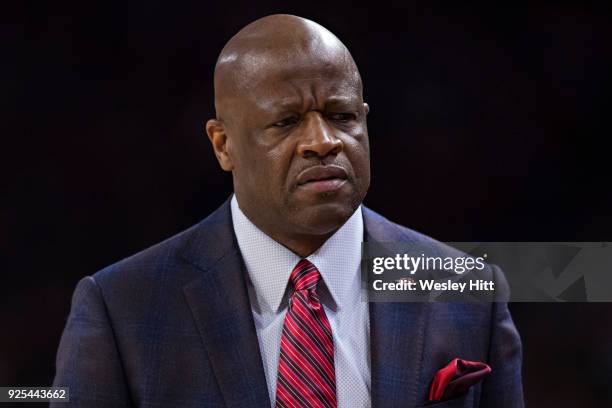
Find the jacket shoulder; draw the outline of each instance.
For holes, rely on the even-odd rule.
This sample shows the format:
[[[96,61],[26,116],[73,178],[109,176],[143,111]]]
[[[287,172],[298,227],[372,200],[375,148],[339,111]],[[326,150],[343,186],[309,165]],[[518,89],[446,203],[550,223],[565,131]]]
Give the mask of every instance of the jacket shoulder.
[[[233,232],[229,207],[226,203],[200,222],[181,232],[165,240],[113,264],[99,271],[92,276],[101,287],[119,285],[126,286],[130,281],[143,283],[153,281],[168,281],[178,284],[182,284],[191,278],[193,273],[194,268],[185,267],[194,263],[194,259],[201,261],[197,266],[204,266],[207,262],[212,263],[231,247],[233,240]],[[169,274],[173,274],[172,279],[163,279]]]

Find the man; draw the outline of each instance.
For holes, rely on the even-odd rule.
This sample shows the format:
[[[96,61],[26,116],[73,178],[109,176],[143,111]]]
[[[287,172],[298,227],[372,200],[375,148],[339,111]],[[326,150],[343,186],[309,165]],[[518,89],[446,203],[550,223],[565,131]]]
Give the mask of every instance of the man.
[[[214,74],[216,118],[207,122],[206,131],[222,169],[232,172],[235,195],[211,215],[193,228],[81,281],[74,294],[72,309],[58,352],[55,386],[69,386],[73,406],[288,407],[408,407],[429,405],[437,372],[456,358],[487,363],[493,370],[483,381],[468,384],[437,399],[435,407],[522,407],[520,342],[505,303],[366,303],[361,297],[360,263],[362,242],[411,242],[442,249],[438,242],[390,222],[361,205],[370,183],[369,150],[366,116],[370,107],[363,102],[361,77],[348,50],[333,34],[314,22],[293,16],[275,15],[259,19],[236,34],[221,51]],[[487,273],[500,280],[499,273],[490,268]],[[462,378],[458,370],[450,379]]]

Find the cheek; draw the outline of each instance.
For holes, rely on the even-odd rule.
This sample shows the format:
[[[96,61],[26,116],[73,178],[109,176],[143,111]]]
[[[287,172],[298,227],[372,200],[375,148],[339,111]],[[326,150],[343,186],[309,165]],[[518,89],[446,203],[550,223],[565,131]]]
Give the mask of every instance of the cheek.
[[[346,134],[350,140],[346,141],[352,146],[356,144],[359,149],[369,155],[369,140],[367,127],[367,123],[364,119],[347,131]]]
[[[296,143],[292,138],[288,138],[282,141],[269,151],[268,160],[275,177],[285,179],[290,171],[292,162],[294,161]]]
[[[235,182],[239,183],[242,191],[247,191],[252,195],[267,190],[266,185],[268,176],[267,175],[268,170],[265,165],[264,152],[260,151],[256,146],[249,146],[241,145],[240,149],[236,149],[234,160],[234,172]]]
[[[293,151],[288,144],[283,142],[271,148],[265,149],[265,151],[260,153],[257,157],[253,157],[253,167],[257,168],[259,177],[257,181],[260,187],[264,189],[270,194],[274,195],[283,194],[288,187],[291,176],[290,170],[293,156]]]
[[[355,132],[351,138],[347,141],[347,155],[353,167],[357,177],[361,178],[365,177],[369,177],[369,141],[367,131],[363,132]]]

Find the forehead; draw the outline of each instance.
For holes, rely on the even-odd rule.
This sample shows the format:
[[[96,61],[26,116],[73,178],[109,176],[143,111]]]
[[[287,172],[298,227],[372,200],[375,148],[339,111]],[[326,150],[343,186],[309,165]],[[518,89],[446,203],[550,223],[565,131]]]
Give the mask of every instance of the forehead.
[[[243,61],[240,78],[242,95],[263,102],[267,100],[273,100],[284,103],[290,103],[293,98],[303,98],[309,95],[315,98],[329,98],[344,100],[361,97],[361,83],[359,74],[348,52],[341,50],[314,52],[298,52],[282,54],[260,54],[246,55]]]

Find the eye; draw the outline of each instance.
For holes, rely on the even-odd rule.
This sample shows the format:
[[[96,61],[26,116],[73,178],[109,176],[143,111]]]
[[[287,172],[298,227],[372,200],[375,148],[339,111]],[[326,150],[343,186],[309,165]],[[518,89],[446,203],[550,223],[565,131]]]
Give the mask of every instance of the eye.
[[[297,124],[299,120],[297,117],[293,116],[292,117],[288,117],[276,122],[271,125],[271,127],[282,128],[288,127]]]
[[[356,115],[352,113],[332,113],[328,115],[328,118],[335,121],[344,122],[350,121],[356,119]]]

